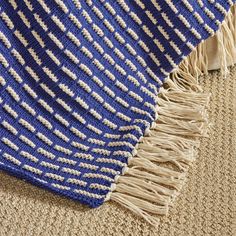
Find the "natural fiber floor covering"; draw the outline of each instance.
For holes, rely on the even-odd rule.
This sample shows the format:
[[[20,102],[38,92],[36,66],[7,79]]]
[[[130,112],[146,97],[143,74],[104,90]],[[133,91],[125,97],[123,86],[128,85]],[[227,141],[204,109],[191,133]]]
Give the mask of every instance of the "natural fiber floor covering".
[[[21,235],[27,236],[32,235],[48,235],[77,235],[81,236],[88,235],[100,236],[111,235],[127,235],[184,236],[201,236],[205,235],[224,236],[236,236],[236,230],[236,116],[236,67],[232,67],[230,76],[225,79],[221,77],[219,72],[214,72],[202,79],[202,84],[205,90],[212,93],[209,109],[210,118],[212,123],[209,133],[209,139],[202,139],[199,156],[197,160],[190,169],[188,181],[174,205],[170,210],[169,215],[163,218],[158,230],[157,230],[121,207],[112,203],[108,203],[97,209],[89,209],[76,202],[67,199],[38,188],[1,172],[0,173],[0,236]]]

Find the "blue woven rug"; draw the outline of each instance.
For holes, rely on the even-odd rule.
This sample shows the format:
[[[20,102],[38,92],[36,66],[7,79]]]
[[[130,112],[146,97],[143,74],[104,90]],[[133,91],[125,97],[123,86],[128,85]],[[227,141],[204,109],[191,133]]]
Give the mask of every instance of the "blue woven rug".
[[[148,136],[150,129],[158,130],[157,117],[162,100],[158,100],[158,96],[169,75],[197,45],[215,33],[235,0],[134,0],[130,1],[94,0],[81,1],[73,0],[64,1],[60,0],[2,0],[0,6],[0,168],[16,176],[27,180],[34,184],[79,201],[92,207],[98,207],[106,200],[113,199],[146,218],[153,224],[149,214],[164,214],[173,197],[179,189],[178,180],[182,178],[181,171],[156,164],[170,161],[181,169],[178,159],[160,158],[164,151],[154,159],[156,153],[172,141],[166,139],[162,132],[158,135],[149,135],[150,139],[138,145],[144,135]],[[170,134],[173,127],[168,125],[168,110],[161,110],[166,118],[161,120]],[[159,147],[152,149],[147,145],[158,139]],[[177,96],[177,100],[184,104],[185,100]],[[166,156],[171,156],[168,146]],[[188,108],[183,104],[181,111]],[[177,108],[175,115],[178,119],[178,108]]]

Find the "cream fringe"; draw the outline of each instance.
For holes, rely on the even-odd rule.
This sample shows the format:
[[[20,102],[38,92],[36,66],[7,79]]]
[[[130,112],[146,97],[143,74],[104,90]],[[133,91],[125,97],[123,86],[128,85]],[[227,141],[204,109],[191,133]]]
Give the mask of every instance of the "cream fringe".
[[[152,225],[157,226],[161,215],[167,215],[169,207],[179,193],[186,179],[186,173],[191,163],[195,160],[199,143],[199,137],[206,136],[208,124],[208,118],[206,110],[209,100],[209,94],[203,93],[201,88],[198,84],[198,76],[208,72],[209,59],[207,55],[207,47],[205,41],[188,57],[185,59],[176,72],[172,73],[170,77],[166,81],[165,88],[162,88],[157,99],[157,108],[158,118],[147,132],[138,145],[136,150],[137,152],[129,162],[127,167],[122,176],[118,177],[112,191],[107,195],[107,200],[111,199],[132,211],[145,219]],[[220,31],[216,35],[215,40],[217,40],[221,58],[221,68],[224,73],[227,73],[227,65],[234,62],[232,53],[236,43],[236,7],[234,6],[226,21],[223,24]]]

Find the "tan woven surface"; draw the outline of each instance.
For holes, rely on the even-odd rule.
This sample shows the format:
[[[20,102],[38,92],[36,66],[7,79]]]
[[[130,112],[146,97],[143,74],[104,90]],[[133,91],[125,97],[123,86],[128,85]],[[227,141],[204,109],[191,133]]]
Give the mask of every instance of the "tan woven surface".
[[[206,91],[210,91],[212,95],[209,111],[212,124],[209,134],[211,138],[202,140],[199,157],[190,170],[188,183],[169,212],[169,216],[163,218],[158,231],[143,221],[121,207],[113,203],[108,203],[97,209],[89,209],[73,201],[60,197],[0,172],[0,236],[21,235],[27,236],[32,235],[64,235],[77,235],[81,236],[88,235],[94,235],[98,236],[102,235],[129,235],[194,236],[212,235],[217,236],[236,236],[236,230],[233,234],[233,229],[236,223],[236,97],[236,67],[231,69],[231,75],[226,79],[220,78],[219,72],[215,72],[204,78],[203,85]]]

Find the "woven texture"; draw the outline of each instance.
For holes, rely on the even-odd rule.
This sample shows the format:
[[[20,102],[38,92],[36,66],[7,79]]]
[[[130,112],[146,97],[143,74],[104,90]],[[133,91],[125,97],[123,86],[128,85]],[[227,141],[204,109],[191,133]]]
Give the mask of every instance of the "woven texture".
[[[0,168],[40,186],[94,207],[101,205],[113,186],[112,184],[121,173],[125,172],[128,161],[134,155],[135,145],[156,118],[156,97],[163,82],[168,75],[197,44],[215,33],[234,0],[200,1],[151,1],[147,4],[137,1],[98,1],[36,1],[25,1],[20,2],[14,1],[2,1],[0,11],[0,24],[1,28],[0,39],[0,85],[1,138],[0,149],[1,153]]]
[[[210,105],[208,110],[212,124],[209,133],[209,138],[201,140],[199,156],[194,164],[190,169],[188,181],[175,204],[171,209],[168,217],[163,218],[158,231],[156,231],[146,223],[116,204],[106,203],[100,208],[91,211],[87,208],[77,203],[42,190],[15,178],[9,176],[2,172],[0,174],[0,236],[27,235],[72,235],[91,236],[95,234],[99,236],[106,235],[110,235],[119,236],[123,235],[168,236],[204,236],[208,235],[221,236],[234,236],[233,230],[236,220],[236,197],[236,185],[235,181],[236,171],[236,144],[236,128],[235,124],[236,114],[235,102],[236,86],[236,67],[233,67],[227,79],[223,79],[219,72],[214,72],[200,80],[205,91],[212,93]]]

